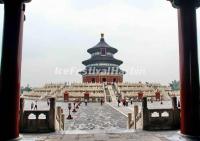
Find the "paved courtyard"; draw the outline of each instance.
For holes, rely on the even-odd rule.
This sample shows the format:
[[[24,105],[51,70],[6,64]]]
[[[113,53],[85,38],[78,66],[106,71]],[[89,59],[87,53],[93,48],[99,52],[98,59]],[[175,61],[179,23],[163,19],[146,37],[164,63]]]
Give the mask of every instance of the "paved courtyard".
[[[101,107],[100,103],[88,103],[86,107],[84,103],[83,102],[75,114],[71,112],[71,114],[73,118],[72,120],[68,120],[66,119],[68,115],[68,111],[67,107],[68,103],[60,102],[56,102],[56,106],[60,106],[63,108],[65,116],[65,132],[76,132],[86,130],[91,130],[99,132],[97,131],[101,130],[111,130],[126,129],[127,125],[127,117],[122,114],[114,109],[110,106],[106,104],[103,104]],[[46,102],[47,101],[37,101],[38,107],[38,109],[42,110],[46,110],[50,108],[49,107]],[[25,110],[30,110],[30,106],[32,101],[26,101],[25,108]],[[33,101],[34,103],[36,102],[34,101]]]
[[[87,107],[83,102],[80,107],[76,113],[72,113],[73,120],[67,120],[65,116],[65,131],[53,133],[45,134],[23,134],[23,138],[22,141],[196,141],[200,140],[199,138],[197,139],[191,138],[187,138],[181,135],[176,131],[151,132],[140,130],[132,130],[134,129],[128,130],[127,127],[127,119],[126,114],[132,111],[134,104],[141,106],[141,103],[135,103],[127,108],[122,106],[118,107],[116,103],[103,104],[103,106],[100,105],[100,103],[88,103]],[[172,106],[170,102],[163,102],[162,106],[158,101],[154,103],[148,103],[150,108],[164,107],[168,108]],[[49,109],[46,101],[37,101],[38,109],[42,110]],[[61,106],[64,110],[66,117],[68,113],[67,107],[68,103],[61,102],[57,102],[55,106]],[[25,110],[30,110],[30,106],[32,101],[26,101],[25,106]]]
[[[131,105],[130,102],[128,107],[120,105],[118,108],[117,103],[114,102],[110,103],[104,103],[101,107],[100,103],[88,103],[86,107],[84,103],[83,102],[75,114],[71,112],[73,118],[72,120],[68,120],[66,119],[68,115],[68,103],[66,102],[56,102],[56,106],[61,106],[64,111],[65,117],[65,132],[68,133],[77,133],[89,130],[91,130],[94,132],[101,132],[101,130],[108,131],[118,130],[123,129],[124,131],[127,127],[127,117],[128,113],[133,113],[134,105],[138,105],[140,110],[142,103],[140,102],[136,102]],[[37,101],[26,100],[25,103],[25,110],[30,110],[31,105],[32,101],[34,104],[37,103],[37,109],[40,110],[48,110],[49,106],[47,105],[47,101]],[[163,104],[160,104],[160,102],[148,102],[148,107],[151,108],[171,108],[171,101],[163,101]],[[140,122],[139,122],[137,126],[137,128],[141,129]],[[73,107],[73,102],[72,104],[72,109]]]

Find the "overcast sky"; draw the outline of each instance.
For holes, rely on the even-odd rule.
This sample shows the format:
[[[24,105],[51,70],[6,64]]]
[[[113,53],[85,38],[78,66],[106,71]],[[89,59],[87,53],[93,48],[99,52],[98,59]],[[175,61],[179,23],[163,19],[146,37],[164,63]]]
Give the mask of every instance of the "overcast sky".
[[[124,64],[120,67],[128,73],[124,77],[124,81],[132,82],[136,82],[140,81],[159,82],[166,85],[174,79],[179,80],[178,38],[177,13],[176,9],[172,8],[171,4],[165,0],[79,0],[34,0],[26,6],[26,21],[24,27],[24,34],[22,66],[22,85],[30,84],[32,86],[41,86],[46,83],[53,82],[72,82],[76,81],[81,82],[81,77],[77,72],[85,67],[80,63],[91,56],[86,52],[88,48],[92,47],[98,43],[100,38],[100,33],[104,33],[106,42],[119,50],[115,58],[123,60]],[[0,32],[2,34],[3,10],[3,5],[0,5]],[[200,23],[199,9],[197,12],[197,19]],[[0,44],[1,44],[2,35],[0,33]],[[58,73],[57,70],[61,70],[63,73]]]

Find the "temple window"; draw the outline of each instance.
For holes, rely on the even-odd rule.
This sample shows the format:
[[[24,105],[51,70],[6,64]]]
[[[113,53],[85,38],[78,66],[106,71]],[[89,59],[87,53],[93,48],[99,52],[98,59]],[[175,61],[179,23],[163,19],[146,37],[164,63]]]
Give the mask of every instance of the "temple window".
[[[101,48],[101,55],[106,55],[106,48]]]

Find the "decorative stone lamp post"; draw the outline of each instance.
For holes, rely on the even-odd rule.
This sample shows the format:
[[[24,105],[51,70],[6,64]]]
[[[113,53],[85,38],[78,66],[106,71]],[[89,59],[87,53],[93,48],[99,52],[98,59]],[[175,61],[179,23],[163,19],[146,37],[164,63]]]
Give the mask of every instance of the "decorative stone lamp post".
[[[23,25],[25,18],[24,11],[25,13],[25,4],[26,2],[30,2],[32,0],[0,0],[0,4],[4,4],[4,24],[3,31],[2,48],[2,52],[0,72],[0,112],[1,116],[0,117],[0,121],[7,124],[5,125],[1,131],[0,141],[1,140],[14,140],[18,138],[19,138],[19,123],[20,119],[19,114],[20,106],[19,108],[20,87],[21,65],[22,51]]]
[[[69,114],[67,118],[67,119],[71,120],[69,119],[73,119],[70,113],[71,107],[71,103],[68,103],[68,106]]]

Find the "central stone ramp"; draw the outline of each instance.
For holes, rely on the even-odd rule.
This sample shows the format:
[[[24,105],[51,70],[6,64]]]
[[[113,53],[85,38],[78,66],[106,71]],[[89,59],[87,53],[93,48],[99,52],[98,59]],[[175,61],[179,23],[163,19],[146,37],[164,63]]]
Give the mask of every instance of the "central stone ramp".
[[[117,98],[115,92],[115,91],[112,85],[104,85],[103,89],[104,87],[105,97],[105,101],[108,102],[112,102],[117,103]]]
[[[90,131],[92,130],[94,132],[102,132],[118,130],[126,130],[127,126],[127,117],[117,111],[108,105],[107,104],[103,104],[101,107],[100,103],[88,103],[86,107],[83,102],[77,112],[78,113],[72,113],[73,120],[65,120],[65,132],[67,133],[74,132],[78,133],[84,131]]]
[[[110,94],[110,95],[112,102],[117,103],[117,99],[113,89],[112,85],[108,85],[107,87]]]

